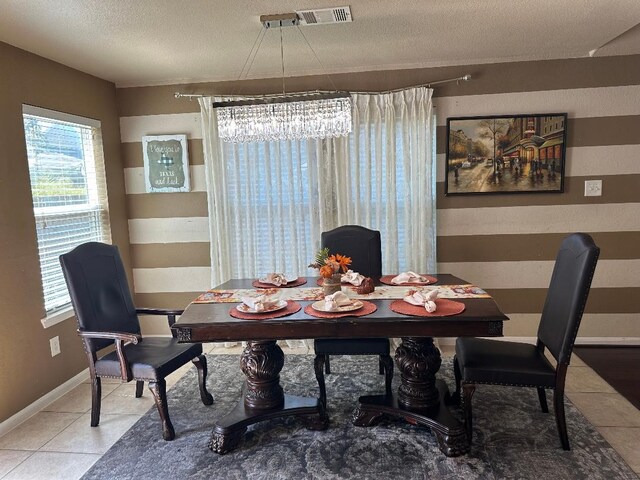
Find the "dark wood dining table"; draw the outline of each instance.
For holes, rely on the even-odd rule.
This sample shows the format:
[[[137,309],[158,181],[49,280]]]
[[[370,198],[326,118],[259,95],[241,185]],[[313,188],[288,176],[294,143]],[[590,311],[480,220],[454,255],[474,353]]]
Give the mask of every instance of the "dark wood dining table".
[[[304,309],[285,317],[269,319],[243,319],[231,317],[230,310],[236,305],[228,303],[191,303],[173,326],[179,342],[213,342],[246,341],[246,346],[240,358],[240,368],[246,377],[241,398],[234,410],[215,423],[208,448],[222,455],[238,447],[248,426],[260,421],[291,415],[301,418],[309,429],[321,430],[327,428],[329,419],[320,399],[287,395],[280,384],[279,374],[284,364],[284,354],[276,340],[332,338],[399,337],[402,341],[395,353],[395,360],[401,376],[400,387],[392,396],[376,395],[360,397],[354,413],[354,425],[371,426],[385,416],[401,417],[411,423],[429,427],[436,436],[441,451],[448,456],[459,456],[469,451],[470,443],[462,423],[449,410],[452,400],[445,382],[436,378],[441,362],[441,354],[434,342],[433,337],[482,336],[502,336],[503,321],[508,320],[491,297],[485,298],[455,298],[466,306],[462,313],[445,317],[427,317],[407,316],[392,311],[389,307],[393,300],[383,299],[371,300],[378,307],[375,312],[362,317],[318,318],[305,314]],[[220,284],[216,290],[251,289],[252,279],[236,279]],[[469,283],[450,274],[437,274],[437,285],[463,285]],[[309,278],[307,286],[315,286],[316,278]],[[298,301],[303,307],[312,302]],[[310,363],[309,373],[315,371]]]

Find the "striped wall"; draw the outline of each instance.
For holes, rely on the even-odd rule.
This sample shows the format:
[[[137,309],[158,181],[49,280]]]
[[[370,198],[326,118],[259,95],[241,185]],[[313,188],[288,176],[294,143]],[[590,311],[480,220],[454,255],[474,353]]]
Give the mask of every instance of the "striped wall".
[[[349,90],[382,89],[421,83],[471,72],[474,79],[467,84],[442,86],[433,94],[437,112],[438,216],[438,271],[452,273],[487,288],[511,319],[505,326],[505,334],[518,337],[535,335],[557,248],[564,235],[578,230],[592,234],[602,250],[580,336],[584,338],[640,338],[640,150],[640,56],[543,61],[389,72],[389,76],[373,72],[335,76],[336,88]],[[166,307],[184,306],[201,291],[209,288],[209,238],[199,111],[197,102],[174,99],[171,91],[225,92],[219,84],[202,84],[118,89],[118,96],[134,283],[138,305]],[[448,116],[565,112],[569,113],[565,191],[561,194],[534,194],[444,197],[445,124]],[[192,192],[176,194],[144,194],[141,142],[142,135],[182,133],[188,134]],[[604,187],[602,197],[584,197],[584,180],[601,179]],[[144,319],[143,328],[149,333],[167,332]],[[254,81],[240,86],[248,91],[258,91],[260,82]],[[297,80],[308,85],[309,79]]]

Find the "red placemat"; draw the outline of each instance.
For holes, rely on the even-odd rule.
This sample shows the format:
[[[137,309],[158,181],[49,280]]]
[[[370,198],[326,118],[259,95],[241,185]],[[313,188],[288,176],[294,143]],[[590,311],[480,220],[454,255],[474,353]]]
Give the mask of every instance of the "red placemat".
[[[439,298],[435,300],[437,310],[430,314],[423,306],[419,306],[413,305],[402,300],[396,300],[391,303],[389,307],[392,311],[406,315],[425,317],[440,317],[456,315],[463,312],[465,309],[465,303]]]
[[[390,281],[398,275],[386,275],[381,277],[380,280],[381,283],[393,286],[421,286],[434,284],[438,281],[435,277],[424,274],[419,274],[424,277],[427,278],[427,282],[409,282],[397,284]]]
[[[302,277],[298,277],[296,280],[289,282],[284,285],[277,286],[273,284],[260,282],[259,280],[254,280],[251,285],[256,288],[288,288],[295,287],[306,284],[307,280]]]
[[[270,319],[282,317],[290,315],[297,312],[301,309],[301,305],[295,301],[289,300],[287,302],[287,307],[283,309],[271,312],[265,313],[256,313],[254,314],[241,312],[234,306],[229,312],[230,316],[236,318],[252,320],[257,320]]]
[[[319,318],[327,318],[356,317],[364,316],[372,313],[377,310],[377,306],[371,302],[367,301],[360,301],[363,303],[363,307],[349,312],[322,312],[314,309],[311,304],[306,306],[303,311],[308,315],[313,316]]]

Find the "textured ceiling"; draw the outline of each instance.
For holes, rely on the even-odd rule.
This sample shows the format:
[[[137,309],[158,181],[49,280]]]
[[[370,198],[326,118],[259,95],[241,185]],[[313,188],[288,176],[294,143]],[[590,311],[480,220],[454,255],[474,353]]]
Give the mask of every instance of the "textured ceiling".
[[[262,27],[258,16],[304,9],[350,5],[354,22],[300,27],[322,63],[324,71],[295,27],[283,28],[286,76],[345,72],[561,58],[584,57],[597,48],[595,56],[640,54],[640,0],[440,0],[376,1],[358,0],[343,3],[309,0],[301,2],[252,0],[0,0],[0,40],[123,86],[134,86],[237,79],[252,46]],[[280,77],[281,70],[278,28],[268,31],[247,78]]]

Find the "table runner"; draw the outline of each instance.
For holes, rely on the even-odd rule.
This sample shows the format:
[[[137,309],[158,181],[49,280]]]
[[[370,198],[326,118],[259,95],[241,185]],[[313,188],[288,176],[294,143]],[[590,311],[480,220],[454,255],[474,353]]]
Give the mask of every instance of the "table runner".
[[[471,284],[463,284],[459,285],[411,286],[376,286],[375,291],[368,294],[358,294],[354,286],[343,286],[343,291],[351,298],[366,300],[400,299],[408,295],[410,291],[439,289],[439,298],[492,298],[483,289]],[[324,294],[321,287],[298,287],[282,289],[274,288],[265,289],[213,289],[199,295],[192,303],[240,303],[243,296],[253,296],[265,294],[270,295],[275,295],[284,300],[315,301],[324,299]]]

